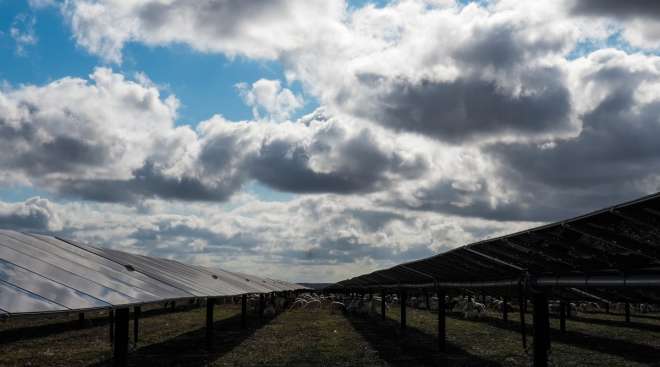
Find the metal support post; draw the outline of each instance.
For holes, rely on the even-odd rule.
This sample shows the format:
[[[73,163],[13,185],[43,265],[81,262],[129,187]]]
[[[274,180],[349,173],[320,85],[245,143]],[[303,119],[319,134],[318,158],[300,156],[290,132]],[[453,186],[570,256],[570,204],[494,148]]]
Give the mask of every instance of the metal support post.
[[[116,310],[115,311],[114,343],[113,352],[113,365],[116,367],[123,367],[127,366],[128,359],[129,323],[129,308],[121,308]]]
[[[438,306],[438,347],[440,351],[444,352],[446,349],[446,311],[445,296],[445,292],[441,290],[437,290]]]
[[[534,367],[548,367],[548,356],[550,348],[550,334],[548,304],[547,296],[543,293],[537,293],[533,295],[533,301],[534,305],[533,312],[534,342],[533,350],[534,354]]]

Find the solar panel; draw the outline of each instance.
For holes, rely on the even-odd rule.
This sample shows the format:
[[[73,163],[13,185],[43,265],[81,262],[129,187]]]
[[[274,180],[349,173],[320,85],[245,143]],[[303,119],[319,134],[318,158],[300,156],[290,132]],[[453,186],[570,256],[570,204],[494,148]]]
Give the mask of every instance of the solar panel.
[[[0,317],[17,315],[86,310],[134,305],[178,299],[230,296],[251,293],[262,293],[276,291],[302,289],[300,285],[239,273],[185,264],[172,260],[132,254],[116,250],[95,247],[77,242],[43,235],[28,234],[0,229]]]
[[[660,287],[660,193],[571,219],[493,239],[478,242],[457,248],[435,256],[399,265],[339,282],[328,288],[353,287],[395,287],[399,284],[432,286],[436,284],[470,287],[471,282],[507,285],[517,284],[516,280],[525,281],[544,278],[553,283],[553,279],[567,278],[566,284],[575,283],[573,288],[575,295],[586,297],[584,288],[589,288],[590,296],[601,295],[607,299],[633,301],[660,300],[656,291],[648,287]],[[640,274],[641,283],[634,281],[630,274]],[[613,287],[627,287],[614,291]]]

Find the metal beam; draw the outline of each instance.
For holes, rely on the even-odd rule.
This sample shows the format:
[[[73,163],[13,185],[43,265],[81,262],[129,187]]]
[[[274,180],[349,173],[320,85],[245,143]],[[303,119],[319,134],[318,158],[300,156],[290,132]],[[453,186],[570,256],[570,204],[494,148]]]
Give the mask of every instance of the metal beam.
[[[465,250],[469,252],[489,260],[496,263],[506,266],[519,271],[525,271],[525,269],[521,267],[508,262],[497,258],[493,256],[488,255],[481,252],[465,246]]]
[[[609,275],[567,275],[528,277],[529,284],[534,287],[552,287],[591,288],[637,288],[641,287],[654,288],[660,287],[660,274],[656,273],[651,274]],[[437,286],[441,288],[507,288],[516,287],[521,279],[519,278],[488,281],[458,281],[430,283],[395,284],[379,285],[382,288],[431,288]],[[354,286],[355,289],[368,289],[371,285],[358,286]]]

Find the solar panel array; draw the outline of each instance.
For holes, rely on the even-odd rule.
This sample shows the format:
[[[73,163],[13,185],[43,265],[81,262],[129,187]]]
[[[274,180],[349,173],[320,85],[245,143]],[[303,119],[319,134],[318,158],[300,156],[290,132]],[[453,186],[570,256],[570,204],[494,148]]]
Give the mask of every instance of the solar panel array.
[[[305,288],[297,284],[218,269],[191,265],[172,260],[132,254],[110,249],[96,247],[73,241],[50,236],[23,233],[14,231],[0,230],[0,316],[62,312],[123,307],[165,301],[296,290]]]
[[[484,282],[493,282],[504,287],[512,287],[526,280],[537,280],[536,286],[549,286],[556,283],[555,292],[569,293],[578,298],[601,298],[612,301],[660,302],[660,294],[656,290],[660,285],[660,193],[571,219],[501,237],[469,244],[432,257],[399,265],[339,282],[328,289],[396,287],[403,285],[435,284],[469,288],[492,288]],[[564,282],[559,279],[570,279]]]

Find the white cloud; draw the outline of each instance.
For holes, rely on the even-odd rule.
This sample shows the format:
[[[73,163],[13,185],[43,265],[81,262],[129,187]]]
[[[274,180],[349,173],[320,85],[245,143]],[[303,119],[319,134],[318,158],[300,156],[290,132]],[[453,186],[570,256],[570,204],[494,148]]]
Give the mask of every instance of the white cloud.
[[[289,119],[290,115],[304,105],[304,101],[301,95],[295,95],[289,88],[282,88],[280,81],[276,80],[261,79],[250,85],[244,83],[240,83],[236,85],[239,92],[245,103],[252,108],[254,119],[259,120],[264,118],[274,121],[281,121]]]
[[[64,78],[42,86],[26,85],[0,93],[1,167],[12,174],[5,181],[33,185],[58,194],[98,201],[134,203],[149,198],[195,201],[225,201],[250,180],[257,180],[278,190],[302,193],[320,193],[329,192],[346,194],[382,190],[395,182],[409,180],[424,175],[428,167],[427,157],[418,149],[395,143],[396,135],[378,128],[360,125],[350,119],[329,116],[321,110],[296,122],[229,121],[218,115],[199,123],[196,129],[174,125],[178,103],[174,96],[162,97],[158,89],[144,76],[133,82],[107,68],[98,68],[88,79]],[[255,103],[269,103],[256,86]],[[275,102],[274,108],[289,108]]]
[[[36,9],[46,8],[47,7],[56,5],[56,1],[54,0],[28,0],[28,3],[31,8]]]
[[[121,75],[104,68],[97,68],[88,80],[67,77],[42,86],[25,86],[0,92],[0,127],[2,134],[0,165],[36,178],[55,179],[66,177],[89,178],[118,178],[127,177],[162,146],[179,135],[185,135],[184,129],[175,129],[173,125],[178,103],[175,97],[161,98],[158,90],[126,79]]]
[[[27,47],[36,45],[38,41],[35,31],[36,18],[34,16],[30,16],[26,14],[19,14],[14,19],[9,31],[10,36],[14,39],[16,46],[16,55],[25,56],[27,51]]]
[[[184,43],[201,52],[221,52],[233,56],[245,56],[253,58],[275,59],[284,51],[304,46],[310,37],[324,37],[324,33],[332,30],[334,20],[342,15],[344,8],[343,2],[322,0],[298,1],[277,0],[265,3],[236,0],[207,0],[191,2],[186,0],[159,1],[155,0],[140,1],[112,0],[93,1],[89,0],[67,0],[62,8],[71,23],[77,43],[110,62],[121,62],[123,46],[129,42],[140,42],[150,45],[165,45],[175,43]]]
[[[660,26],[657,21],[660,14],[660,3],[656,1],[638,0],[619,1],[615,0],[565,0],[564,5],[569,15],[580,17],[587,17],[592,24],[608,27],[611,34],[621,33],[623,39],[633,46],[641,49],[656,50],[660,49]]]
[[[62,223],[56,209],[55,205],[46,199],[35,197],[19,203],[10,203],[0,202],[0,228],[5,228],[36,231],[55,231],[62,230]]]

